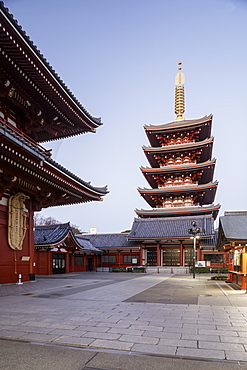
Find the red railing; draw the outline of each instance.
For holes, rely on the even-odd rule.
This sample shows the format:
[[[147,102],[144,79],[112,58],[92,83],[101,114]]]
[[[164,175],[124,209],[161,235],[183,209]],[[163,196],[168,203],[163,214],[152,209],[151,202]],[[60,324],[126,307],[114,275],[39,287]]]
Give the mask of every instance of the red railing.
[[[46,149],[39,144],[34,140],[28,136],[23,132],[16,127],[5,120],[4,118],[0,117],[0,122],[3,127],[6,127],[21,138],[22,139],[23,139],[31,145],[33,146],[40,151],[45,155],[51,157],[51,151]]]

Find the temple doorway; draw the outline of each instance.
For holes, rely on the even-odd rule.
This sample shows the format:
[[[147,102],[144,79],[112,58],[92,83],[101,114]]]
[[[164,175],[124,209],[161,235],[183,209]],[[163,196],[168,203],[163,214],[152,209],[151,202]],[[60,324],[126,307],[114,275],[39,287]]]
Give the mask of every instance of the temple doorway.
[[[87,260],[87,271],[93,271],[93,258],[91,257],[90,256]]]
[[[157,254],[156,249],[148,249],[147,252],[147,266],[156,266],[157,264]]]
[[[52,270],[53,274],[57,274],[66,273],[66,267],[65,254],[57,253],[53,253],[52,256]]]
[[[181,250],[172,248],[173,249],[164,249],[163,252],[163,266],[180,266],[180,251]]]

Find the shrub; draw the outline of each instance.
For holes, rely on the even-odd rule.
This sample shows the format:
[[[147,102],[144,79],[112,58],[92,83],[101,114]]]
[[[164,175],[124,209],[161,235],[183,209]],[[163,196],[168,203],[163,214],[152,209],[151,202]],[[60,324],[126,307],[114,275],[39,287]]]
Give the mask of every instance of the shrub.
[[[145,268],[146,267],[133,267],[133,272],[144,273],[146,271]]]
[[[223,275],[215,275],[217,276],[213,276],[212,275],[211,280],[227,280],[227,276]]]
[[[195,272],[199,274],[202,273],[219,273],[217,274],[224,273],[228,273],[228,268],[224,268],[220,267],[218,268],[202,267],[195,267]],[[193,267],[190,267],[190,273],[193,273]]]
[[[124,267],[112,267],[112,272],[126,272],[126,268]]]

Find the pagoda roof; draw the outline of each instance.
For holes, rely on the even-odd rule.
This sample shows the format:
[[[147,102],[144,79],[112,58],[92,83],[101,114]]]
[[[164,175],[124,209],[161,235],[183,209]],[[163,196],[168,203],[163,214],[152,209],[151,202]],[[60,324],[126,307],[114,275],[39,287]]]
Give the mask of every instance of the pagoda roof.
[[[182,128],[198,126],[199,125],[201,126],[202,124],[209,123],[212,121],[213,116],[211,113],[210,115],[202,117],[202,118],[190,120],[183,120],[173,121],[165,124],[157,125],[148,124],[150,125],[144,125],[145,130],[148,131],[161,132],[169,130],[176,130],[176,132],[178,128]]]
[[[149,183],[152,187],[157,187],[157,183],[154,177],[155,176],[163,176],[168,174],[172,174],[189,172],[189,173],[203,170],[203,175],[204,183],[212,180],[216,159],[214,158],[211,160],[209,160],[202,163],[191,163],[169,166],[155,168],[151,167],[143,167],[143,166],[140,168],[143,174]]]
[[[96,200],[102,200],[102,196],[108,194],[107,187],[94,187],[88,182],[81,179],[56,162],[49,156],[47,151],[38,144],[27,138],[14,127],[6,124],[0,119],[0,129],[1,143],[0,148],[1,158],[1,168],[4,172],[5,180],[9,182],[9,186],[15,186],[15,183],[19,183],[20,189],[40,200],[40,207],[74,204]],[[21,189],[25,184],[30,184],[25,188]],[[15,182],[12,179],[14,173]]]
[[[203,232],[199,234],[201,238],[208,238],[214,236],[214,218],[210,215],[195,215],[191,216],[170,217],[150,218],[135,218],[132,227],[131,231],[128,237],[129,240],[150,241],[160,241],[164,240],[169,241],[177,240],[190,239],[191,236],[188,231],[191,226],[192,221],[196,221],[198,226],[202,228]]]
[[[177,186],[165,187],[152,189],[142,188],[138,188],[139,192],[148,203],[151,207],[155,208],[156,206],[152,196],[172,196],[170,195],[179,196],[184,194],[203,193],[203,204],[210,204],[214,201],[215,195],[217,188],[218,182],[217,181],[204,184],[199,185],[195,184]]]
[[[247,243],[247,211],[238,212],[225,212],[225,215],[219,218],[219,234],[217,244],[217,248],[219,249],[223,248],[224,245],[228,245],[232,243]]]
[[[0,4],[0,35],[1,51],[0,60],[2,69],[8,73],[10,82],[16,82],[21,89],[25,89],[25,91],[31,98],[39,104],[41,111],[44,110],[47,116],[47,120],[40,129],[35,131],[35,138],[32,133],[29,135],[39,142],[54,140],[76,135],[86,132],[94,132],[96,128],[101,125],[101,119],[93,117],[88,112],[75,97],[38,49],[26,34],[1,1]]]
[[[215,205],[206,206],[184,207],[176,207],[162,208],[158,208],[147,210],[142,209],[138,210],[139,209],[135,210],[136,214],[140,217],[145,218],[168,217],[181,216],[212,214],[214,219],[216,219],[220,208],[219,204]]]
[[[157,159],[153,155],[158,155],[163,156],[172,153],[180,153],[189,152],[197,150],[202,150],[202,152],[200,156],[200,162],[202,162],[206,161],[210,159],[212,154],[212,149],[214,137],[211,137],[202,141],[181,144],[162,146],[164,147],[157,147],[143,146],[143,149],[146,156],[149,162],[152,167],[157,167],[158,165]]]
[[[199,119],[190,120],[186,120],[172,121],[172,122],[160,125],[145,125],[144,128],[151,145],[154,146],[160,146],[159,141],[156,135],[161,134],[167,135],[169,134],[186,132],[190,130],[201,129],[199,134],[200,140],[204,140],[206,138],[210,137],[211,133],[212,117],[213,119],[212,113],[211,115],[203,117]]]

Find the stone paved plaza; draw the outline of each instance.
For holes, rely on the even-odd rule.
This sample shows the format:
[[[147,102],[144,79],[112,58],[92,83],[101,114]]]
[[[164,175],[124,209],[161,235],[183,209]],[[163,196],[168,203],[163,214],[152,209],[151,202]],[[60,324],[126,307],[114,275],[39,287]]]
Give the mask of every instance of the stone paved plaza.
[[[4,339],[61,345],[90,349],[109,350],[121,354],[151,354],[184,358],[195,358],[238,363],[247,368],[247,293],[233,289],[224,282],[211,281],[209,276],[196,275],[195,279],[190,275],[92,273],[84,273],[39,278],[35,281],[21,285],[0,285],[0,338]]]

